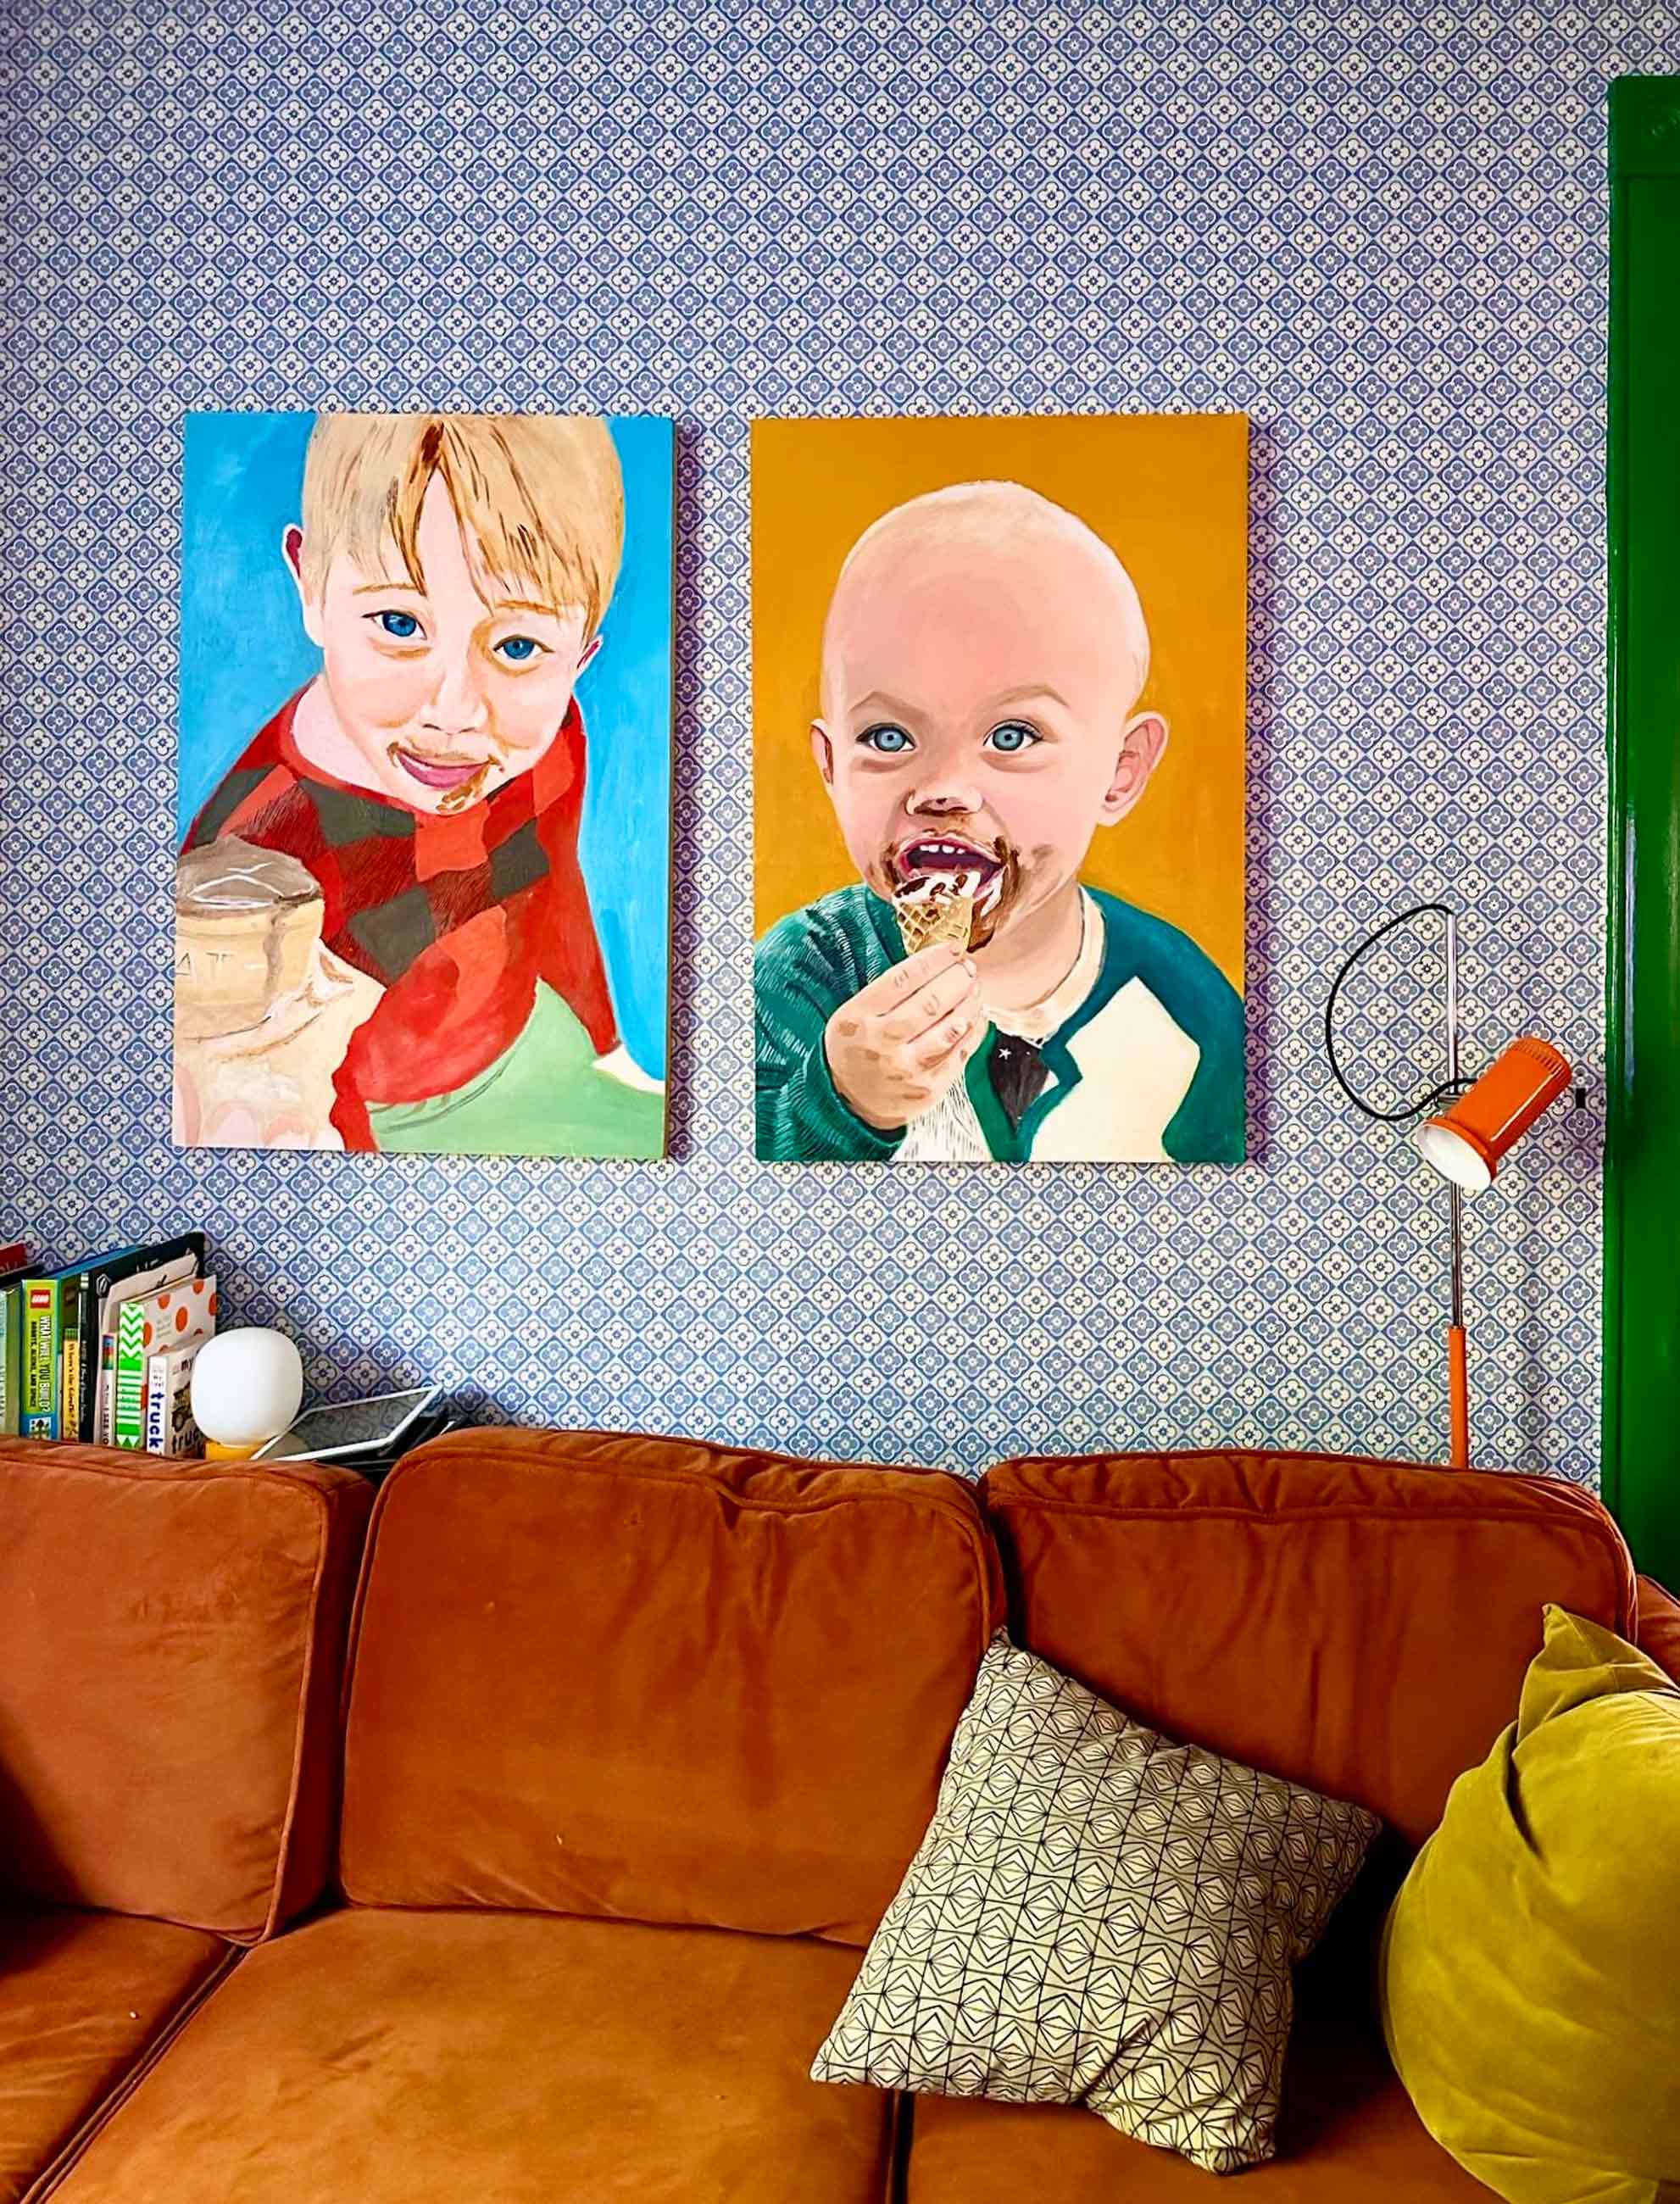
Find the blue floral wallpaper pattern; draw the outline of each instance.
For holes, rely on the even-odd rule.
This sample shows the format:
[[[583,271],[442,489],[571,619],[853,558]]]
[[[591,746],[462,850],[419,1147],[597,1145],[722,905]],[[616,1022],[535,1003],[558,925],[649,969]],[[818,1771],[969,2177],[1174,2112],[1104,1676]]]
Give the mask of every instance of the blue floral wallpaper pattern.
[[[1472,1380],[1479,1460],[1596,1476],[1603,917],[1603,388],[1606,286],[1606,83],[1619,72],[1680,68],[1680,21],[1670,4],[997,6],[408,7],[14,0],[3,80],[7,486],[0,513],[0,1000],[5,1004],[3,1218],[56,1255],[188,1219],[210,1229],[235,1314],[293,1330],[319,1391],[438,1376],[496,1417],[684,1431],[813,1452],[976,1467],[1009,1449],[1251,1442],[1438,1455],[1444,1442],[1445,1203],[1402,1139],[1359,1120],[1330,1086],[1317,1031],[1329,971],[1355,935],[1401,903],[1446,894],[1466,908],[1471,1059],[1532,1026],[1581,1063],[1589,1107],[1553,1116],[1470,1215]],[[1254,430],[1249,838],[1251,1163],[1241,1169],[796,1170],[751,1160],[747,423],[753,413],[1244,409]],[[673,1161],[658,1167],[175,1152],[169,1141],[170,891],[181,418],[222,406],[541,408],[675,414],[680,423]],[[1434,949],[1420,941],[1350,989],[1349,1049],[1384,1095],[1439,1060]]]

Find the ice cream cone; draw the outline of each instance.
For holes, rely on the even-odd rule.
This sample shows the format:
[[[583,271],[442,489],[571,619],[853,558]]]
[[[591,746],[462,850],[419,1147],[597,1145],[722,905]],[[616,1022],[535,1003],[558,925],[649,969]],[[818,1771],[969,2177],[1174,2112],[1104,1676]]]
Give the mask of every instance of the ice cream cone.
[[[967,948],[975,905],[973,894],[949,894],[895,899],[894,909],[908,956],[938,942],[952,941]]]

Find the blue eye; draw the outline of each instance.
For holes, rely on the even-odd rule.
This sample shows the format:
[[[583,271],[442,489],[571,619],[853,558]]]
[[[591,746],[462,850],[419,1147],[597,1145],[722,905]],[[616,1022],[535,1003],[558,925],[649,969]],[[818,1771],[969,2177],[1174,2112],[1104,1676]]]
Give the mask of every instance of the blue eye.
[[[399,611],[384,610],[372,616],[386,634],[396,639],[404,640],[412,639],[419,631],[419,623],[414,616]]]
[[[1041,742],[1043,738],[1038,732],[1022,722],[1005,722],[993,728],[982,745],[1003,755],[1018,755]]]
[[[522,635],[503,639],[495,648],[510,663],[524,664],[535,655],[541,647],[534,639]]]
[[[884,724],[867,728],[857,738],[859,745],[870,748],[883,755],[900,755],[914,748],[912,739],[905,730],[894,725]]]

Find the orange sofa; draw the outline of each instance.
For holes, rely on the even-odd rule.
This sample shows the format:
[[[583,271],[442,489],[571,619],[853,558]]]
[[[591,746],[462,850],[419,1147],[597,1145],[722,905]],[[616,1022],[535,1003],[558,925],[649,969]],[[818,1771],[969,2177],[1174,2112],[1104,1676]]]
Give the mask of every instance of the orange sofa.
[[[1079,2204],[1206,2195],[1207,2177],[1080,2113],[888,2095],[811,2083],[806,2072],[931,1813],[946,1749],[987,1638],[1000,1626],[1152,1722],[1374,1806],[1395,1834],[1306,1973],[1286,2093],[1283,2156],[1243,2183],[1275,2204],[1485,2196],[1423,2134],[1385,2062],[1364,1997],[1369,1933],[1405,1848],[1434,1825],[1449,1785],[1510,1720],[1547,1599],[1654,1642],[1680,1615],[1653,1587],[1642,1599],[1618,1533],[1592,1499],[1547,1481],[1303,1456],[1188,1455],[1003,1463],[974,1487],[943,1473],[844,1466],[618,1435],[481,1431],[421,1448],[387,1479],[372,1516],[349,1635],[334,1894],[283,1928],[309,1885],[292,1822],[267,1855],[240,1824],[238,1786],[177,1705],[145,1685],[148,1631],[169,1644],[193,1558],[157,1543],[128,1594],[136,1675],[110,1690],[131,1760],[198,1752],[173,1793],[180,1862],[269,1863],[266,1904],[206,1924],[139,1881],[75,1884],[74,1901],[131,1932],[190,1938],[149,2027],[58,2094],[56,2133],[0,2066],[0,2160],[30,2204],[450,2204],[467,2194],[507,2204]],[[50,1518],[79,1476],[117,1502],[130,1478],[202,1507],[228,1473],[137,1469],[133,1459],[28,1447],[0,1451]],[[67,1597],[25,1630],[47,1733],[93,1685]],[[33,1766],[0,1679],[0,1769],[13,1777],[5,1858],[29,1860]],[[296,1647],[255,1550],[243,1557],[259,1612],[229,1582],[219,1611]],[[24,1962],[21,2001],[49,2029],[86,1994]],[[68,1578],[104,1541],[84,1507],[55,1555]],[[277,1517],[245,1540],[285,1543]],[[0,2015],[16,1962],[0,1957]]]
[[[347,1619],[371,1500],[364,1481],[340,1472],[166,1466],[129,1453],[0,1441],[0,2204],[45,2193],[97,2124],[251,1946],[321,1899],[336,1836],[339,1703]]]

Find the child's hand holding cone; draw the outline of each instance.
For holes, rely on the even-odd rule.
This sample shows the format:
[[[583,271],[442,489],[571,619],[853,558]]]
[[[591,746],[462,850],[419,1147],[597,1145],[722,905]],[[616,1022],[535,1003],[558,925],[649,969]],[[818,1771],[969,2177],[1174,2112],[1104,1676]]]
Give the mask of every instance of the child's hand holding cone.
[[[824,1051],[836,1091],[858,1118],[880,1130],[898,1130],[934,1105],[957,1079],[986,1031],[974,967],[966,954],[967,925],[961,942],[948,939],[921,948],[862,989],[831,1015],[825,1031]]]

